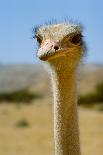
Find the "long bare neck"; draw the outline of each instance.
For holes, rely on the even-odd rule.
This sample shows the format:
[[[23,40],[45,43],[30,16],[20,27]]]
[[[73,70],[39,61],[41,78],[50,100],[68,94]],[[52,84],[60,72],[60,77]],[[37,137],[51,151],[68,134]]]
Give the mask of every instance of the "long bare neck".
[[[79,133],[78,130],[78,122],[77,105],[77,101],[76,82],[76,73],[75,69],[71,70],[69,68],[66,63],[66,66],[62,68],[56,67],[58,68],[52,67],[51,72],[53,89],[54,101],[54,130],[55,148],[55,155],[80,155]]]

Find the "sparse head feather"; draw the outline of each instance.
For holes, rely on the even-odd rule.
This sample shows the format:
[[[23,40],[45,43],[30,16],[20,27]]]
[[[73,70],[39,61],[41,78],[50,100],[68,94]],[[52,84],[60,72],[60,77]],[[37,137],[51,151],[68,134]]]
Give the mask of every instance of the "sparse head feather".
[[[49,38],[58,39],[58,40],[65,36],[70,34],[73,33],[81,33],[82,31],[82,26],[79,24],[72,23],[66,22],[62,23],[52,23],[44,24],[41,26],[40,24],[39,26],[34,28],[34,32],[35,34],[33,35],[38,36],[40,36],[44,38]]]

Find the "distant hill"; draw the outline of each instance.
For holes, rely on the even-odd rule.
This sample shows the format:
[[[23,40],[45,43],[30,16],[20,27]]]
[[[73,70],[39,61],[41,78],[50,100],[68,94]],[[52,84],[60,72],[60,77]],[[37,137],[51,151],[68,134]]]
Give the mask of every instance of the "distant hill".
[[[0,69],[4,66],[2,65],[4,64],[0,63]]]
[[[38,79],[40,73],[41,75],[42,73],[42,67],[40,65],[24,64],[16,64],[14,65],[7,65],[3,66],[0,70],[0,91],[11,91],[20,89],[28,87],[30,87],[30,85],[35,84],[36,79]]]
[[[40,92],[38,93],[49,94],[50,92],[50,82],[48,74],[44,69],[42,65],[24,64],[17,64],[13,65],[4,65],[1,67],[0,68],[0,92],[7,91],[12,91],[21,89],[26,88],[31,89],[29,90]],[[95,88],[96,84],[101,82],[102,80],[103,82],[103,65],[91,64],[85,64],[87,65],[82,65],[80,71],[81,72],[79,77],[80,87],[79,87],[81,94],[86,93],[91,91]]]

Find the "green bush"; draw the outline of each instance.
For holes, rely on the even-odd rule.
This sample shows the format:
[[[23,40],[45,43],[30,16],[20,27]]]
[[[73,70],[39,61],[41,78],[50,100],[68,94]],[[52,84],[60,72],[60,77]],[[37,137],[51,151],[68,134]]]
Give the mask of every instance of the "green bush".
[[[34,99],[39,98],[42,96],[37,94],[32,93],[27,90],[23,90],[25,89],[21,90],[20,90],[12,92],[6,92],[0,93],[0,101],[15,102],[30,102]]]
[[[23,119],[21,120],[16,123],[16,127],[22,128],[30,126],[29,122],[27,120]]]
[[[79,103],[90,103],[95,102],[97,98],[97,94],[95,93],[88,93],[90,94],[83,95],[79,97]]]
[[[103,102],[103,82],[101,83],[96,86],[97,98],[98,102]]]
[[[95,103],[103,103],[103,82],[99,84],[96,86],[96,87],[95,91],[92,93],[87,94],[85,95],[81,95],[79,98],[79,104],[88,104],[93,105]]]

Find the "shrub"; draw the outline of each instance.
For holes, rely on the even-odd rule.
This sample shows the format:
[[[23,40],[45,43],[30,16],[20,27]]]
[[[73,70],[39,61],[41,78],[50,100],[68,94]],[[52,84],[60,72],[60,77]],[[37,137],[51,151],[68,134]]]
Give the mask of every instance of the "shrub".
[[[97,94],[95,93],[88,93],[90,94],[83,95],[79,97],[79,104],[84,103],[90,103],[95,102],[97,98]]]
[[[21,90],[20,90],[12,92],[6,92],[0,93],[0,101],[15,102],[30,102],[34,99],[39,98],[42,96],[37,94],[32,93],[27,90],[23,90],[25,89]]]
[[[89,104],[93,105],[95,103],[103,103],[103,82],[99,84],[96,86],[96,87],[95,91],[92,93],[88,93],[90,94],[83,95],[79,97],[79,104]]]
[[[29,122],[27,120],[23,119],[21,120],[16,123],[16,127],[21,127],[19,128],[26,127],[30,126]]]
[[[96,86],[97,98],[98,102],[103,102],[103,82],[101,83]]]

